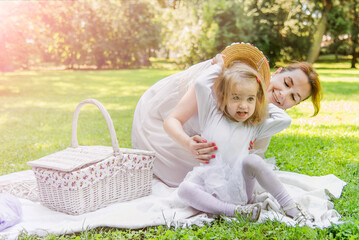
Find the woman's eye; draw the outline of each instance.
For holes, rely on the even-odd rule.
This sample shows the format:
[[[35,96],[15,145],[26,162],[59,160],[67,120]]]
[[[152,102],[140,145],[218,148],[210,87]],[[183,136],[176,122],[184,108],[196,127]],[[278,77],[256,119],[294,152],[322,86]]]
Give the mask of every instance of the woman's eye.
[[[297,102],[296,101],[294,94],[292,94],[292,97],[293,101]]]
[[[285,78],[284,83],[286,86],[286,87],[290,87],[289,86],[286,81],[286,80]]]

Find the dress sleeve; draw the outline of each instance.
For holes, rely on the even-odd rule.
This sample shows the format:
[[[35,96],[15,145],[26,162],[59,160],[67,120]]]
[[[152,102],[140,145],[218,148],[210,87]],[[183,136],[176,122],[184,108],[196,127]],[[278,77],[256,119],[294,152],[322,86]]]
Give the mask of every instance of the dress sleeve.
[[[290,126],[291,122],[291,119],[289,115],[282,109],[278,107],[271,103],[269,103],[268,106],[268,116],[266,120],[260,125],[259,126],[256,138],[258,139],[263,138],[269,137],[285,129]]]
[[[218,77],[222,71],[222,67],[216,64],[214,64],[204,73],[198,77],[195,81],[194,86],[195,91],[197,100],[198,112],[199,120],[201,127],[202,127],[206,120],[212,112],[216,110],[216,102],[213,96],[212,91],[212,86],[214,85],[215,81]]]
[[[266,152],[269,146],[271,140],[271,136],[269,137],[262,138],[260,139],[256,139],[255,144],[254,142],[254,147],[250,152],[258,155],[264,158]]]

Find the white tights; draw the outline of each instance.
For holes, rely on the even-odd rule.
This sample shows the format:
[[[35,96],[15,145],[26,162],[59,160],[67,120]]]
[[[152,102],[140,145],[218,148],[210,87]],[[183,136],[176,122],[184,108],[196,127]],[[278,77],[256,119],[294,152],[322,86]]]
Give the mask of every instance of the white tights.
[[[256,179],[259,184],[277,200],[279,204],[283,207],[293,204],[294,201],[284,187],[272,170],[268,168],[262,158],[254,154],[250,154],[237,164],[243,164],[242,171],[246,186],[246,191],[248,198],[250,202],[253,192]],[[179,185],[178,194],[185,203],[198,210],[213,214],[224,214],[227,216],[234,216],[236,205],[219,200],[216,197],[205,191],[203,187],[193,183],[188,182],[184,182]],[[296,215],[299,212],[297,208],[288,210],[286,214],[292,216]],[[234,169],[242,169],[235,166]]]

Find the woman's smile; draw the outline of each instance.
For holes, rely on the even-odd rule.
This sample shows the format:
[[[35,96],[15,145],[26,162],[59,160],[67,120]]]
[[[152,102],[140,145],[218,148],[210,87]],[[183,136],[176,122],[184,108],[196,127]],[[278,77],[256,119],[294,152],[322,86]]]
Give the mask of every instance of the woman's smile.
[[[272,92],[272,95],[276,103],[279,105],[281,104],[279,100],[278,99],[277,94],[276,96],[274,89]]]

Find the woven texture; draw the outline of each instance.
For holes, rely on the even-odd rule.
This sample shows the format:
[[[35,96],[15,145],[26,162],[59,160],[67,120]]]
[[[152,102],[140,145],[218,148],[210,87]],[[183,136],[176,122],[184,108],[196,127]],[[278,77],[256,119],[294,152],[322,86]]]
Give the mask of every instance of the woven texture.
[[[243,43],[233,43],[225,48],[221,53],[226,56],[224,60],[225,67],[228,67],[231,62],[235,60],[239,60],[247,64],[260,73],[260,74],[264,80],[266,86],[268,86],[270,81],[270,68],[267,59],[264,55],[263,52],[251,44],[241,42]]]
[[[51,209],[73,215],[81,214],[99,209],[107,206],[112,203],[132,200],[141,197],[151,194],[152,169],[148,169],[136,170],[132,169],[125,172],[118,172],[110,176],[97,181],[93,184],[80,188],[77,190],[69,190],[56,187],[44,181],[38,180],[39,196],[40,194],[41,203]]]
[[[155,156],[154,152],[132,149],[119,148],[112,121],[108,113],[98,100],[88,99],[81,102],[75,110],[72,125],[72,146],[66,149],[39,159],[28,163],[32,168],[36,178],[39,191],[39,195],[41,203],[51,209],[73,215],[81,214],[99,209],[112,203],[131,200],[151,194],[152,188],[152,173],[153,163]],[[80,109],[85,104],[93,104],[97,106],[105,118],[110,132],[112,143],[112,147],[102,146],[79,146],[77,142],[77,121]]]

